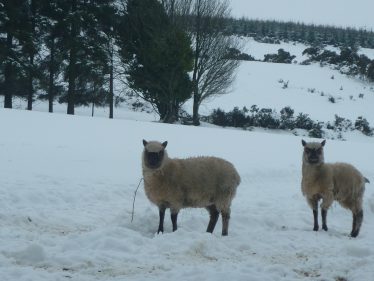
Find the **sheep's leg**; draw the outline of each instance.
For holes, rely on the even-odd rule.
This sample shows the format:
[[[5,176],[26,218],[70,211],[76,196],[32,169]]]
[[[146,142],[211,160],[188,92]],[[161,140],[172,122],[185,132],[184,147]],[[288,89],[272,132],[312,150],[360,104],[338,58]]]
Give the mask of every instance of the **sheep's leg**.
[[[163,234],[164,228],[164,220],[166,207],[162,206],[159,206],[159,223],[158,232],[157,231],[158,235],[161,231]]]
[[[173,232],[177,230],[177,223],[178,211],[174,210],[171,210],[171,218],[173,230]]]
[[[314,224],[313,231],[317,231],[319,230],[318,217],[318,209],[313,209]]]
[[[328,228],[326,223],[327,213],[327,209],[323,209],[321,210],[322,220],[322,229],[326,231],[328,231]]]
[[[359,233],[360,229],[363,219],[363,210],[361,210],[356,213],[353,213],[353,223],[352,228],[351,237],[357,237]]]
[[[230,209],[226,211],[221,211],[222,219],[222,236],[227,236],[228,234],[228,229],[230,217]]]
[[[318,231],[319,230],[318,217],[318,200],[315,198],[308,198],[307,200],[309,205],[310,205],[313,211],[314,225],[313,229],[314,231]]]
[[[219,213],[215,205],[211,205],[206,208],[208,211],[210,215],[210,220],[206,231],[212,233],[213,233],[215,227],[219,217]]]
[[[330,193],[324,194],[323,199],[321,206],[322,218],[322,226],[323,230],[327,231],[328,229],[326,222],[327,212],[328,208],[332,205],[334,198],[333,199],[333,194],[329,192]]]

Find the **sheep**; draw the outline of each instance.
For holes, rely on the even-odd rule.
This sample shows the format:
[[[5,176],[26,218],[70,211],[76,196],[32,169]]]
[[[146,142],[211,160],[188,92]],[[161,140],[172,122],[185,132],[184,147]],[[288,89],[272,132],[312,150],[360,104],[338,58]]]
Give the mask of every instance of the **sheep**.
[[[218,220],[220,212],[222,217],[222,235],[227,237],[230,215],[230,207],[240,181],[240,176],[232,164],[225,160],[214,157],[199,157],[183,159],[169,158],[166,149],[167,141],[161,143],[157,141],[148,141],[143,140],[144,149],[142,155],[142,169],[144,181],[144,187],[146,195],[150,201],[158,207],[159,211],[159,225],[157,233],[163,233],[164,229],[163,225],[164,223],[165,209],[170,208],[172,227],[173,231],[177,231],[177,218],[179,211],[183,208],[193,207],[196,208],[206,208],[210,215],[210,220],[206,231],[212,234]]]
[[[314,221],[314,231],[318,231],[319,227],[318,222],[318,201],[322,199],[321,207],[322,229],[326,231],[329,230],[326,223],[327,211],[332,204],[334,200],[338,201],[341,206],[352,211],[353,219],[351,237],[357,237],[363,220],[363,213],[362,204],[365,185],[369,180],[362,175],[354,166],[346,163],[324,163],[324,154],[323,149],[327,140],[320,142],[306,142],[302,139],[302,143],[304,150],[302,160],[302,181],[301,186],[302,192],[313,211]]]

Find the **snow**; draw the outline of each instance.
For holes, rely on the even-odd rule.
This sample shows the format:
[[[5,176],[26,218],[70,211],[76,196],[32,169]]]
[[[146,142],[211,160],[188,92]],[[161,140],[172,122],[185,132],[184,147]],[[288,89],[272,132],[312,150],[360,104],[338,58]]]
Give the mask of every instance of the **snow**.
[[[206,280],[332,280],[339,278],[369,281],[373,279],[374,243],[371,238],[374,233],[374,191],[368,184],[364,200],[365,218],[360,236],[356,239],[349,238],[351,223],[351,213],[335,203],[329,213],[329,232],[312,232],[312,213],[300,192],[302,146],[299,137],[218,128],[192,127],[131,120],[96,118],[0,109],[0,121],[2,136],[0,140],[1,168],[0,189],[0,266],[1,280],[171,280],[195,280],[202,277]],[[143,139],[169,140],[168,151],[171,157],[186,157],[200,155],[212,155],[226,158],[236,166],[242,178],[233,206],[228,238],[220,235],[221,221],[217,225],[214,234],[205,233],[208,217],[207,211],[200,209],[185,209],[180,212],[178,232],[171,232],[171,221],[166,218],[164,235],[157,235],[158,209],[148,201],[141,184],[136,197],[133,223],[131,219],[133,197],[141,176],[141,155]],[[329,161],[346,161],[356,165],[369,180],[374,178],[370,156],[374,153],[372,137],[363,142],[347,141],[327,141],[325,158]]]
[[[346,27],[363,28],[369,30],[374,30],[374,22],[372,16],[372,12],[374,8],[374,2],[371,0],[343,1],[339,0],[331,0],[327,1],[321,0],[282,0],[284,1],[270,0],[253,1],[243,0],[230,0],[230,6],[232,10],[232,15],[237,18],[244,17],[251,19],[273,20],[301,22],[306,24],[329,25],[341,27]]]
[[[312,232],[313,218],[312,213],[301,193],[301,137],[282,131],[255,129],[251,131],[223,128],[205,124],[199,127],[154,123],[157,117],[148,110],[135,112],[130,110],[132,101],[115,109],[115,120],[108,120],[108,109],[95,109],[95,118],[88,117],[91,108],[76,108],[76,116],[65,115],[65,105],[55,104],[55,114],[47,113],[47,103],[37,101],[32,112],[24,111],[25,103],[15,98],[14,110],[0,109],[0,172],[0,281],[123,280],[139,281],[148,280],[283,280],[374,281],[374,213],[374,172],[371,158],[374,154],[374,139],[355,132],[346,135],[346,141],[327,140],[324,159],[329,162],[344,161],[355,165],[372,183],[367,185],[363,203],[364,220],[360,235],[355,239],[349,237],[352,220],[351,213],[335,203],[329,211],[328,220],[329,231]],[[374,126],[374,114],[372,108],[374,96],[373,85],[355,78],[348,77],[330,68],[317,65],[281,64],[254,62],[243,62],[239,69],[231,93],[214,99],[201,106],[201,114],[208,114],[217,107],[228,111],[236,107],[250,106],[269,107],[278,111],[287,106],[321,121],[332,121],[335,114],[353,120],[362,115]],[[168,141],[169,156],[180,158],[203,155],[218,156],[231,161],[237,169],[242,180],[233,203],[228,238],[220,235],[222,225],[219,221],[213,234],[205,233],[209,215],[204,209],[185,209],[180,212],[178,231],[172,232],[169,216],[165,220],[165,233],[157,236],[158,210],[146,198],[141,181],[141,165],[142,139]],[[246,52],[258,59],[281,48],[296,56],[296,61],[301,62],[306,58],[301,54],[306,45],[285,43],[273,45],[259,43],[250,38],[242,38],[246,45]],[[314,21],[323,20],[324,11],[316,13],[303,1],[303,9],[315,16]],[[261,3],[269,5],[269,0],[239,11],[252,11],[261,17]],[[280,19],[287,20],[301,11],[291,10],[287,15],[274,8]],[[344,25],[350,25],[356,17],[345,17]],[[190,100],[183,108],[191,113],[192,104]],[[131,223],[135,192],[138,188],[134,210],[134,219]],[[373,50],[363,48],[360,52],[373,55]],[[337,10],[336,17],[328,19],[340,25]],[[281,80],[289,82],[288,88],[283,90]],[[370,9],[362,9],[363,20]],[[328,101],[330,95],[336,99],[335,104]],[[271,10],[267,9],[268,17],[274,17]],[[249,5],[249,1],[241,0],[241,5]],[[290,6],[300,7],[288,0]],[[337,1],[330,1],[324,5],[331,5]],[[307,12],[302,14],[308,22]],[[364,22],[353,22],[361,26]]]
[[[277,110],[278,114],[283,107],[288,106],[295,110],[295,116],[299,112],[308,113],[312,119],[326,122],[335,120],[335,114],[348,119],[355,121],[358,116],[364,116],[370,123],[374,123],[374,113],[371,106],[374,102],[374,91],[371,85],[360,80],[349,77],[327,67],[321,67],[318,65],[278,64],[258,62],[243,62],[240,67],[232,92],[230,94],[221,96],[214,99],[201,107],[201,114],[209,114],[211,110],[219,107],[226,111],[230,111],[237,105],[240,109],[245,105],[248,109],[252,105],[256,105],[260,107],[269,107]],[[283,89],[284,84],[279,81],[289,82],[287,88]],[[329,102],[329,97],[335,98],[335,103]],[[185,106],[192,109],[192,101]],[[363,98],[359,98],[360,94],[363,94]]]

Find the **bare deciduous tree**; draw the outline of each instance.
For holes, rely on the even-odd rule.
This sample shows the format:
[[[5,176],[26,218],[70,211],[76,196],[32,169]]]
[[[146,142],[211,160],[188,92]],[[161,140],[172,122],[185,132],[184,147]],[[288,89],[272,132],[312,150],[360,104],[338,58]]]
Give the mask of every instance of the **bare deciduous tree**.
[[[230,17],[229,1],[225,0],[161,0],[170,17],[177,18],[176,22],[185,29],[190,36],[193,45],[194,57],[194,65],[192,74],[193,90],[193,125],[199,125],[199,108],[202,103],[216,96],[227,93],[235,77],[235,71],[239,65],[239,61],[228,58],[228,51],[232,48],[240,49],[241,45],[239,39],[235,37],[225,35],[224,30],[224,19]]]

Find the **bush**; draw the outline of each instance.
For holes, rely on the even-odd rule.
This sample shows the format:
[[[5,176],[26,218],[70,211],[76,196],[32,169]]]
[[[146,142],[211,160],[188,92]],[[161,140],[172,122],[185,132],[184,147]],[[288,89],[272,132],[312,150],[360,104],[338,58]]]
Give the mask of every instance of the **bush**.
[[[295,128],[304,129],[309,131],[310,130],[313,128],[314,122],[310,119],[308,114],[299,113],[295,120]]]
[[[294,115],[294,110],[288,106],[286,107],[285,107],[280,111],[281,115],[280,118],[280,124],[279,128],[282,129],[286,129],[293,130],[295,127],[295,123],[293,113]]]
[[[292,55],[288,52],[283,49],[279,49],[277,54],[266,54],[264,57],[264,62],[282,63],[286,63],[288,64],[292,63],[292,60],[297,56]]]
[[[250,126],[250,117],[245,115],[248,111],[245,107],[241,110],[240,111],[238,107],[235,107],[233,111],[232,111],[227,114],[228,116],[229,123],[231,127],[246,127]]]
[[[344,118],[337,115],[335,115],[335,119],[333,129],[336,131],[345,131],[352,130],[352,122],[349,120]]]
[[[237,127],[246,128],[252,126],[273,129],[293,130],[294,128],[307,130],[309,137],[318,138],[322,138],[324,135],[323,127],[339,133],[338,138],[341,139],[343,138],[341,133],[350,130],[357,130],[368,136],[374,136],[374,128],[371,128],[368,121],[362,117],[358,117],[353,126],[352,121],[336,115],[333,123],[328,122],[325,126],[323,122],[315,122],[311,120],[308,114],[299,113],[295,119],[294,114],[294,110],[288,106],[282,109],[279,116],[276,111],[269,108],[260,108],[256,105],[252,105],[249,111],[245,106],[240,110],[237,106],[231,111],[227,113],[220,109],[213,110],[212,114],[206,118],[207,121],[216,125],[223,126]]]
[[[309,137],[318,138],[322,138],[324,133],[323,129],[322,131],[322,127],[323,123],[321,122],[317,122],[319,123],[314,123],[312,128],[313,129],[309,130]]]
[[[228,119],[226,113],[222,110],[218,108],[218,109],[213,110],[212,114],[210,115],[211,119],[211,122],[216,125],[226,127],[224,126],[228,126]]]
[[[260,127],[272,129],[276,129],[279,128],[280,122],[275,116],[275,115],[272,109],[267,108],[263,108],[259,110],[254,118],[254,125]]]
[[[237,107],[236,106],[233,110],[227,113],[220,109],[213,110],[212,114],[210,116],[211,122],[216,125],[226,127],[224,126],[237,127],[247,127],[251,125],[251,117],[245,115],[248,111],[245,107],[241,110]]]
[[[360,116],[360,118],[359,116],[355,122],[355,129],[359,130],[360,131],[364,134],[368,136],[373,136],[373,128],[371,128],[368,121],[364,118]]]

